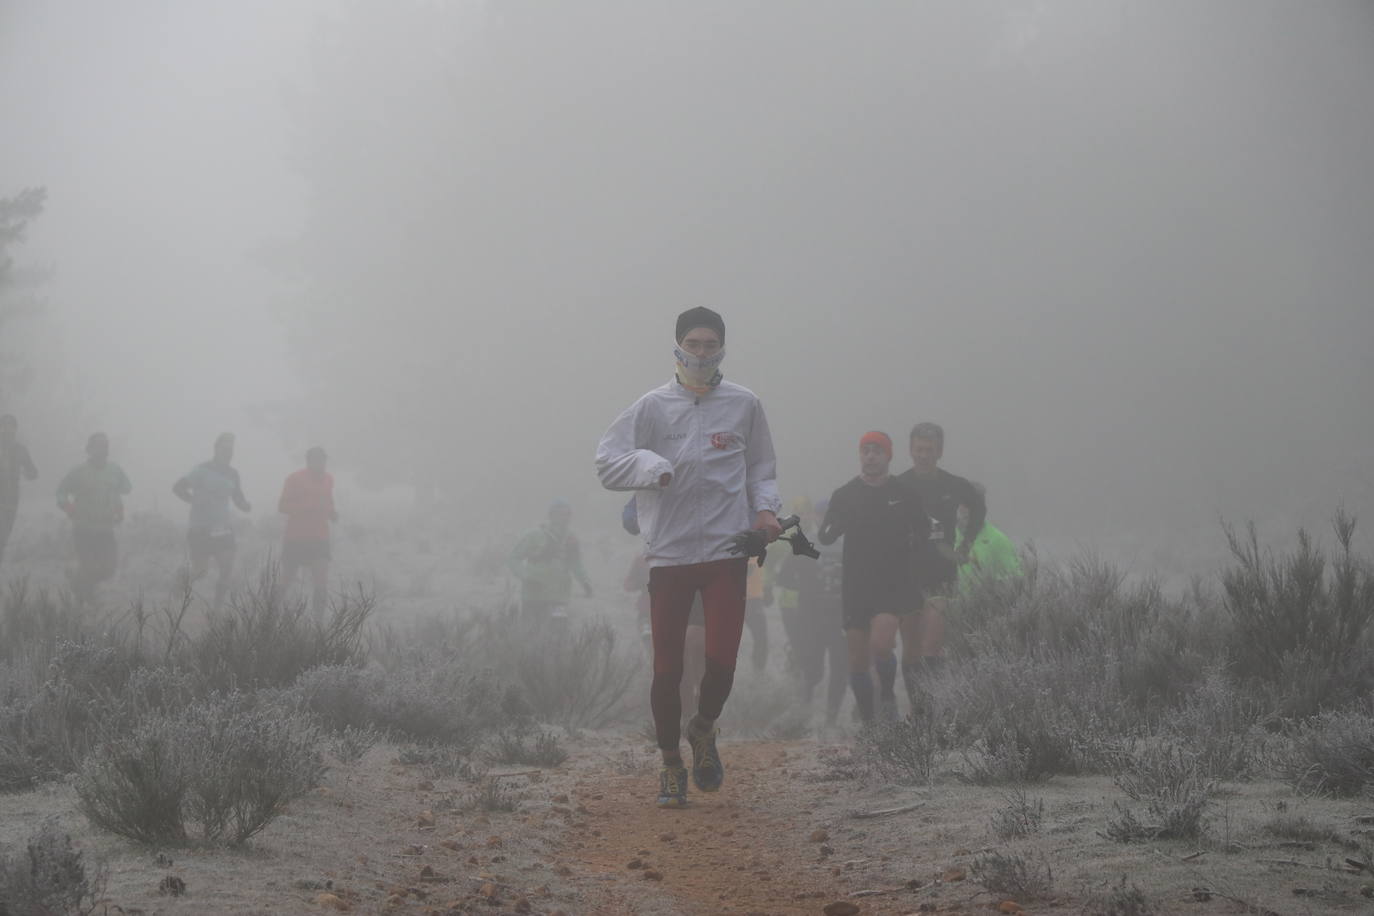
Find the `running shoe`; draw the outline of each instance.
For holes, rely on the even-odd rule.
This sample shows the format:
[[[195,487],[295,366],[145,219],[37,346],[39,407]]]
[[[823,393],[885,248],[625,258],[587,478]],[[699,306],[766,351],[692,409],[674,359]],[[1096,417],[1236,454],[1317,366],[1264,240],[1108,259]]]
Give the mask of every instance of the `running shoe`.
[[[686,767],[682,766],[666,766],[662,768],[660,775],[660,790],[657,800],[658,807],[665,808],[680,808],[687,806],[687,796],[688,774]]]
[[[693,755],[692,777],[695,784],[702,792],[713,792],[718,790],[723,782],[724,768],[716,747],[717,730],[712,728],[704,734],[698,734],[689,727],[687,737],[692,749]]]

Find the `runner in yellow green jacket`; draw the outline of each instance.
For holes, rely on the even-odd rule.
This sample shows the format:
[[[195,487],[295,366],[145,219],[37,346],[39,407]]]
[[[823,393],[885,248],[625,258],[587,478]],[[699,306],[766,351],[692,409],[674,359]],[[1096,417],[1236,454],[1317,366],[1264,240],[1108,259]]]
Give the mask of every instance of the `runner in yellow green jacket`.
[[[985,579],[998,580],[1018,577],[1023,573],[1017,548],[1008,536],[991,524],[985,521],[971,545],[965,546],[968,512],[961,506],[958,516],[958,550],[966,553],[969,559],[959,567],[959,593],[967,595],[978,581]],[[975,488],[985,497],[986,489],[980,484],[974,483]]]

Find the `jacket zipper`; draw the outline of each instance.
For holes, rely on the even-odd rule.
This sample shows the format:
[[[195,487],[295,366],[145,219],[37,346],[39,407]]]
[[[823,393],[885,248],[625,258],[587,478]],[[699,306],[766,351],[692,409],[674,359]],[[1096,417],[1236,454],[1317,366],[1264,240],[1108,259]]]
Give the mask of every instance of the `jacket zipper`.
[[[696,461],[700,480],[705,480],[703,469],[704,454],[701,446],[702,442],[700,412],[700,395],[694,395],[694,439],[697,449]],[[705,554],[704,547],[704,520],[701,519],[700,510],[700,486],[693,491],[697,494],[694,498],[694,513],[697,521],[702,522],[697,527],[699,533],[697,562],[704,562]]]

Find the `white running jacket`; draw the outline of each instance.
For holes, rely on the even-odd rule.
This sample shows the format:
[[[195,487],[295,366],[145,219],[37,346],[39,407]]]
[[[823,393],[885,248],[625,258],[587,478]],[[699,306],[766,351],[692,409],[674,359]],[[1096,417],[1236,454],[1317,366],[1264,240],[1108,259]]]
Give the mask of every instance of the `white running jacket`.
[[[776,482],[776,459],[769,429],[760,400],[751,390],[727,381],[699,396],[675,379],[645,394],[619,416],[603,436],[596,452],[595,466],[602,484],[609,490],[635,490],[638,516],[649,566],[676,566],[708,562],[732,557],[728,550],[731,537],[753,527],[757,512],[767,510],[779,515],[782,505]],[[660,489],[658,481],[663,473],[672,473],[670,485]]]

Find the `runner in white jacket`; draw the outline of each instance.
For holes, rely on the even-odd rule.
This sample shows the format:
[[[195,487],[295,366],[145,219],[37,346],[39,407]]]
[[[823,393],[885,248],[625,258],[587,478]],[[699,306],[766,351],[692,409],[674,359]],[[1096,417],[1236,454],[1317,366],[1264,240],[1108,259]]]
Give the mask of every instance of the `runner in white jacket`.
[[[714,724],[730,691],[744,622],[747,559],[730,553],[730,538],[751,527],[765,530],[772,541],[781,533],[775,514],[781,509],[773,445],[761,403],[749,389],[722,380],[718,368],[724,357],[724,323],[716,312],[700,307],[681,313],[676,324],[676,378],[642,396],[616,419],[597,446],[596,467],[603,485],[612,490],[637,490],[638,516],[649,565],[654,664],[651,705],[664,761],[658,803],[665,808],[685,805],[687,775],[680,752],[683,646],[691,605],[700,591],[706,624],[706,663],[697,712],[686,729],[693,751],[692,778],[703,792],[719,789],[724,771],[716,748]]]

